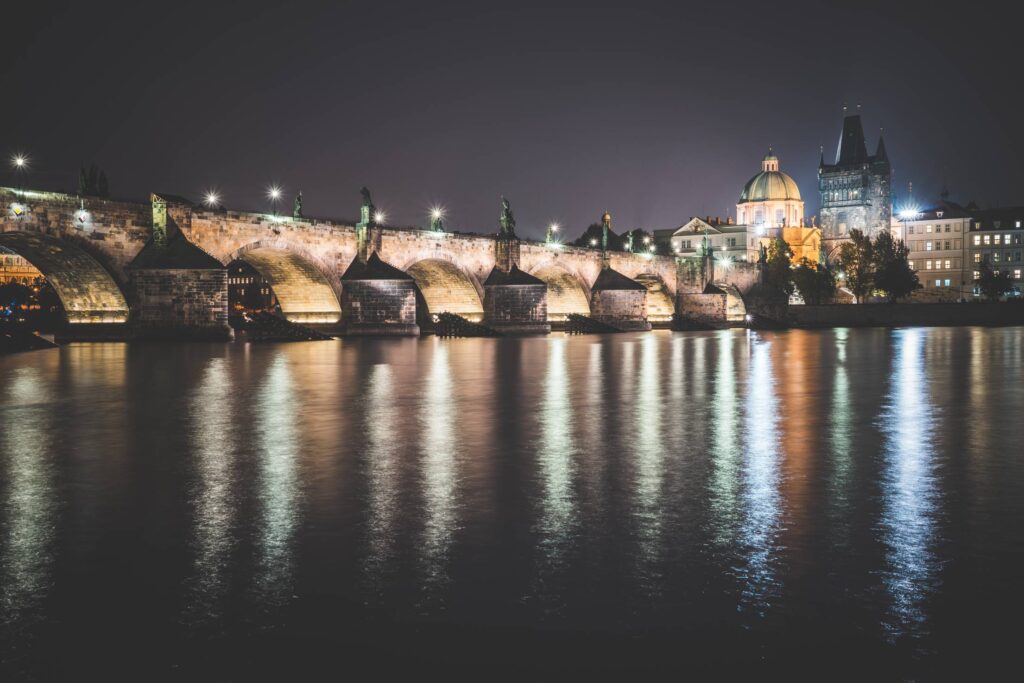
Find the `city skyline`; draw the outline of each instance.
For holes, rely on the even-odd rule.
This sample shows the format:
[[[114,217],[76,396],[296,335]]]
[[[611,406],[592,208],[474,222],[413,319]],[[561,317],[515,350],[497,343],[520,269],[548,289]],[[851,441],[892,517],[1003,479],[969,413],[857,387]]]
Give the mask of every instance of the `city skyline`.
[[[732,18],[712,9],[695,10],[704,30],[672,33],[680,10],[658,4],[628,9],[591,8],[571,4],[513,12],[452,6],[382,14],[375,8],[310,11],[263,8],[242,16],[209,9],[197,23],[187,10],[177,17],[149,16],[142,8],[87,12],[75,8],[27,9],[12,45],[19,52],[1,67],[14,92],[45,81],[30,118],[8,108],[8,152],[30,154],[32,185],[73,190],[79,165],[96,163],[108,174],[112,196],[143,199],[154,187],[198,200],[213,186],[232,209],[266,210],[265,188],[277,182],[288,200],[301,189],[307,215],[355,218],[358,187],[369,185],[393,224],[427,226],[429,207],[443,204],[450,229],[480,232],[497,230],[496,199],[505,194],[516,205],[522,236],[539,239],[552,221],[573,237],[610,210],[618,229],[676,227],[692,216],[732,215],[737,194],[770,145],[803,191],[808,217],[820,213],[815,178],[821,147],[827,160],[835,153],[845,101],[853,113],[861,101],[866,135],[873,144],[884,127],[898,203],[911,180],[922,204],[936,198],[945,185],[958,200],[987,206],[1019,204],[1021,133],[1011,124],[1016,94],[988,87],[1001,73],[986,69],[1002,56],[998,39],[977,55],[935,39],[947,19],[866,7],[855,27],[824,7],[798,19],[807,40],[830,33],[822,48],[795,49],[779,14],[754,7]],[[877,79],[885,66],[904,67],[914,78]],[[86,66],[68,67],[82,50],[81,35],[90,36]],[[749,76],[766,55],[779,62],[763,76]],[[168,46],[168,56],[140,50],[145,41]],[[888,48],[872,51],[863,35]],[[126,61],[124,51],[144,56]],[[278,40],[277,50],[260,49]]]

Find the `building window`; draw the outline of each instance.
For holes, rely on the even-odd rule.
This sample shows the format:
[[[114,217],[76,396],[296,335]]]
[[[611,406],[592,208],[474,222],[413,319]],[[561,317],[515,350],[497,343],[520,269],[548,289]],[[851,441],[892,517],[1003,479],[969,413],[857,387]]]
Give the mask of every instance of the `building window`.
[[[926,233],[931,233],[933,229],[933,226],[929,224],[929,225],[926,226]]]
[[[928,260],[924,263],[926,263],[926,270],[932,270],[933,261],[932,260]]]
[[[974,245],[980,245],[980,240],[981,236],[979,235],[975,235],[973,241]]]
[[[951,264],[951,259],[946,259],[945,262],[944,267],[947,269],[951,269],[952,265]]]
[[[941,281],[940,279],[936,279],[935,282],[935,287],[940,287],[941,285]]]
[[[974,256],[974,262],[978,264],[981,260],[981,256],[980,252],[975,252],[973,256]]]
[[[976,280],[980,278],[980,272],[976,270],[974,271],[973,272],[973,279]]]
[[[960,232],[961,227],[960,224],[955,224],[954,228],[956,232]]]
[[[911,224],[908,228],[908,234],[914,234],[914,226],[912,225]]]
[[[912,260],[908,260],[908,267],[912,270],[914,270],[914,261]]]
[[[951,279],[948,279],[948,278],[944,280],[944,286],[949,287],[951,286]]]
[[[1001,226],[1001,221],[997,220],[993,222],[993,226],[995,229],[999,229]]]
[[[988,235],[984,235],[983,238],[983,242],[986,246],[987,245],[991,243],[990,236]]]
[[[1018,280],[1021,279],[1021,270],[1016,268],[1013,272],[1013,277]]]

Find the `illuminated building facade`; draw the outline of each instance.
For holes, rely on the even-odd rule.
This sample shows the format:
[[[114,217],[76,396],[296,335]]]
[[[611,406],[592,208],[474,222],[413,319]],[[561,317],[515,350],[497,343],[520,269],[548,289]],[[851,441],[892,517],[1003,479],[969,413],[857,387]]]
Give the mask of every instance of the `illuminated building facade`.
[[[43,277],[41,272],[25,259],[15,253],[0,247],[0,284],[14,283],[25,285],[30,285]]]
[[[848,239],[851,230],[857,229],[871,236],[890,228],[892,213],[892,195],[891,191],[892,171],[883,140],[880,135],[875,155],[868,155],[861,119],[859,114],[845,117],[834,163],[826,164],[822,153],[818,171],[821,208],[820,225],[828,253],[832,254],[842,242]]]
[[[904,241],[909,250],[908,259],[910,267],[917,272],[922,289],[914,293],[914,299],[932,301],[958,301],[971,292],[973,280],[968,251],[968,232],[971,221],[971,211],[945,199],[934,206],[923,209],[902,211],[893,222],[895,236]]]
[[[1009,207],[976,211],[972,216],[968,244],[970,259],[972,291],[975,296],[980,296],[980,292],[972,282],[978,277],[982,261],[987,260],[993,268],[1010,274],[1014,282],[1014,290],[1009,296],[1020,296],[1024,289],[1024,219],[1024,207]]]

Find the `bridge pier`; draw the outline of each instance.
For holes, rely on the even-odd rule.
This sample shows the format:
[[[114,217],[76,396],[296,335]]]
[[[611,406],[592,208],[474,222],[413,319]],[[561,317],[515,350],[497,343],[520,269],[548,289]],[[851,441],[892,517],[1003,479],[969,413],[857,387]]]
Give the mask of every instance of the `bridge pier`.
[[[365,262],[357,257],[341,277],[342,289],[342,323],[345,336],[418,336],[421,330],[416,322],[416,304],[415,283],[411,276],[381,260],[376,252],[372,252]]]

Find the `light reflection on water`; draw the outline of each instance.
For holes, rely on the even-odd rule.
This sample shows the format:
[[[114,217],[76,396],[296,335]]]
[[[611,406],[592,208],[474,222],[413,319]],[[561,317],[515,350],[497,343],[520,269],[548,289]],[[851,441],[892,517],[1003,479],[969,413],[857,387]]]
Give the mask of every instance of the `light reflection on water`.
[[[779,436],[776,428],[779,418],[775,391],[776,379],[773,375],[770,342],[759,340],[752,343],[744,435],[746,444],[742,469],[742,516],[738,541],[743,549],[743,563],[738,572],[744,582],[739,606],[753,608],[760,616],[765,613],[778,589],[775,567],[777,549],[774,543],[778,531],[781,505],[779,490]]]
[[[56,468],[50,457],[55,438],[56,408],[54,388],[38,368],[28,367],[14,370],[0,386],[5,403],[12,406],[0,429],[0,444],[2,448],[0,492],[0,600],[0,640],[7,638],[43,616],[38,611],[51,589],[55,538],[59,503],[55,495]]]
[[[230,572],[231,552],[237,545],[237,523],[238,501],[236,496],[235,449],[238,436],[234,433],[235,417],[231,400],[233,387],[227,359],[213,357],[207,364],[200,383],[189,402],[190,438],[193,459],[194,481],[190,486],[190,497],[194,512],[193,533],[194,561],[191,575],[186,581],[187,598],[185,608],[187,620],[212,620],[221,617]]]
[[[449,551],[458,522],[456,493],[458,449],[454,385],[447,347],[439,340],[434,339],[423,399],[420,404],[419,421],[423,435],[421,459],[423,464],[422,481],[425,510],[422,553],[421,557],[425,572],[426,589],[433,590],[448,582]]]
[[[298,460],[301,447],[301,435],[297,423],[300,396],[294,384],[288,358],[282,353],[273,357],[257,390],[257,403],[254,417],[257,440],[260,519],[256,542],[257,558],[254,585],[262,600],[271,604],[284,602],[291,594],[292,585],[294,535],[299,522],[299,497]]]
[[[0,524],[0,656],[38,640],[46,625],[69,623],[85,647],[175,625],[185,631],[198,620],[226,635],[236,631],[239,612],[293,634],[325,631],[342,616],[355,624],[377,607],[481,633],[511,623],[634,636],[656,627],[672,630],[674,643],[716,628],[724,648],[753,648],[791,624],[835,648],[872,639],[875,654],[903,650],[902,642],[953,641],[986,624],[956,620],[955,607],[981,585],[1015,586],[1024,534],[1019,524],[1024,464],[1006,445],[1024,442],[1024,421],[1010,418],[1020,400],[1022,330],[858,330],[627,335],[320,344],[132,347],[105,355],[86,345],[0,361]],[[93,586],[97,576],[110,576],[111,603],[139,601],[124,624],[96,613],[86,629],[75,592]],[[127,402],[158,394],[159,416]],[[331,599],[319,617],[288,610]],[[84,542],[61,535],[70,527]]]
[[[925,628],[926,616],[922,607],[928,592],[933,589],[939,566],[934,552],[937,509],[939,498],[934,479],[932,435],[938,420],[927,385],[924,361],[925,333],[917,329],[895,331],[890,388],[881,414],[880,427],[885,438],[883,449],[884,469],[882,474],[883,500],[881,523],[886,551],[887,565],[883,573],[883,580],[891,600],[885,625],[893,636],[918,633]]]

